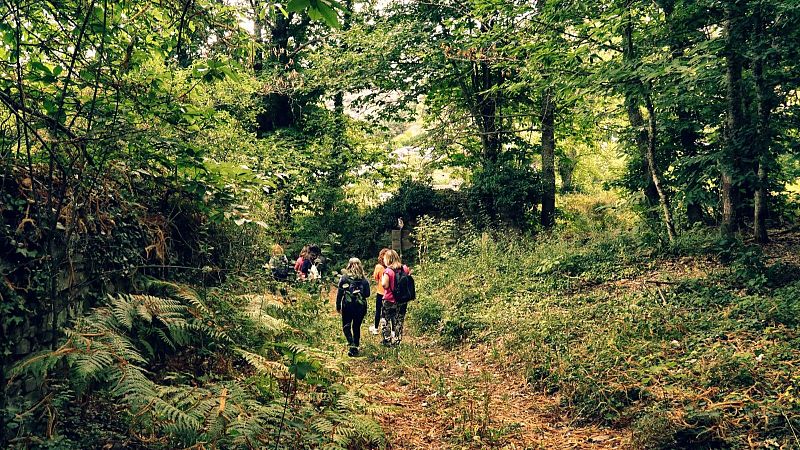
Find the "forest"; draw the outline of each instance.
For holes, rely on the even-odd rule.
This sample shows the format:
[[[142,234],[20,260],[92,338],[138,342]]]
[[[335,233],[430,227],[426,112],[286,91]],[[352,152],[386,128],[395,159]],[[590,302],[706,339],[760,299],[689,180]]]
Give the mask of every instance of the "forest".
[[[0,449],[800,449],[800,0],[0,0]],[[399,294],[410,278],[416,283],[416,298]],[[351,286],[363,280],[367,299]]]

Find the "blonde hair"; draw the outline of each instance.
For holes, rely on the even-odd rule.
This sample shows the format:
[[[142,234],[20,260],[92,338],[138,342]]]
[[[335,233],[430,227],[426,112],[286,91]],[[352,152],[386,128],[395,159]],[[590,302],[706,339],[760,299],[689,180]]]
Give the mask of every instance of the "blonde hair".
[[[384,256],[384,264],[388,267],[393,269],[397,269],[402,267],[402,263],[401,259],[399,255],[395,250],[389,249]]]
[[[346,270],[351,277],[355,279],[364,279],[366,278],[364,270],[360,259],[354,257],[349,259],[348,264]]]
[[[378,258],[378,265],[384,266],[384,259],[386,252],[390,250],[389,248],[382,248],[379,253]]]
[[[309,255],[308,254],[309,250],[309,246],[307,245],[305,245],[302,249],[299,255],[299,256],[304,258]]]
[[[277,244],[272,245],[271,250],[273,256],[282,255],[284,254],[284,250],[281,245]]]

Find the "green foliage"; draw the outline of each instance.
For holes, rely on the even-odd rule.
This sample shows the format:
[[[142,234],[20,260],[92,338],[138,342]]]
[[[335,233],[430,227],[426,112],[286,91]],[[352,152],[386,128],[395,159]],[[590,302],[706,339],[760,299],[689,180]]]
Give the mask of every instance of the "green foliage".
[[[427,215],[423,215],[415,228],[413,237],[417,244],[418,260],[421,263],[427,262],[431,258],[445,258],[451,255],[449,252],[455,245],[464,231],[459,229],[459,223],[454,219],[446,219],[438,221]]]
[[[437,336],[445,344],[476,340],[495,344],[514,361],[524,363],[529,381],[538,388],[560,395],[563,407],[579,420],[631,427],[636,448],[708,448],[746,446],[748,441],[789,446],[796,444],[792,431],[800,416],[794,394],[777,394],[794,392],[794,377],[786,364],[800,355],[795,331],[798,285],[786,264],[776,264],[751,247],[740,244],[718,245],[717,234],[696,232],[693,242],[703,242],[704,247],[688,247],[691,257],[652,251],[631,235],[601,226],[602,217],[597,217],[589,235],[573,235],[569,228],[548,237],[535,240],[502,237],[495,242],[475,238],[461,248],[470,249],[441,259],[429,258],[416,274],[423,289],[411,319],[423,330]],[[773,425],[763,429],[762,414]]]
[[[539,186],[540,181],[538,173],[526,164],[503,163],[486,167],[473,172],[471,183],[466,192],[470,209],[470,217],[476,217],[479,226],[485,228],[489,226],[514,228],[520,230],[525,230],[530,228],[533,221],[534,205],[538,202],[541,190]]]
[[[16,386],[35,377],[46,390],[42,402],[2,400],[0,446],[10,430],[17,446],[94,448],[111,441],[126,446],[243,448],[285,443],[305,448],[385,446],[385,438],[358,394],[342,384],[342,363],[328,348],[324,303],[328,280],[285,289],[261,269],[274,242],[292,250],[315,241],[336,268],[351,255],[371,260],[402,216],[415,233],[423,293],[412,318],[422,330],[439,334],[446,345],[499,338],[526,366],[532,383],[561,394],[566,408],[582,418],[633,427],[636,444],[652,448],[743,445],[746,433],[765,446],[797,444],[788,433],[797,421],[796,378],[788,368],[797,358],[798,268],[728,234],[721,240],[704,226],[731,219],[730,230],[751,228],[756,193],[763,189],[768,225],[792,227],[797,212],[798,12],[789,0],[675,2],[671,1],[531,2],[498,0],[374,2],[296,0],[235,5],[217,1],[4,2],[0,23],[0,349],[4,394],[6,370],[32,344],[37,352],[17,366]],[[563,190],[592,193],[559,195],[556,234],[532,237],[538,204],[553,191],[552,167],[545,167],[545,111],[553,101],[556,156]],[[486,413],[459,417],[460,436],[493,442]],[[43,437],[32,425],[47,410],[64,434]],[[668,243],[661,230],[662,203],[683,232]],[[433,188],[434,169],[465,181],[461,190]],[[629,198],[599,191],[610,183],[625,188]],[[691,277],[673,274],[689,259],[694,266]],[[407,144],[413,156],[404,160],[391,150]],[[408,349],[397,356],[410,364],[419,357]],[[196,282],[196,289],[155,277]]]
[[[112,405],[102,404],[103,397],[119,402],[124,408],[111,424],[120,422],[139,431],[134,435],[140,440],[156,438],[159,447],[190,446],[204,441],[227,447],[254,448],[273,443],[283,433],[283,447],[295,446],[297,438],[306,447],[331,446],[338,448],[365,445],[382,447],[386,441],[381,427],[364,413],[370,409],[360,395],[338,383],[342,376],[340,362],[329,352],[283,337],[285,331],[298,334],[265,311],[275,310],[276,302],[267,303],[253,296],[241,299],[261,313],[256,316],[250,311],[212,312],[193,290],[181,284],[152,281],[148,288],[170,296],[124,295],[109,298],[108,305],[97,308],[65,332],[65,338],[60,348],[32,355],[14,368],[14,377],[34,377],[39,380],[58,378],[57,368],[63,363],[69,368],[68,385],[55,391],[66,401],[53,406],[66,408],[81,395],[99,399],[96,407],[108,410]],[[250,321],[260,328],[267,343],[261,351],[240,348],[228,332],[251,327]],[[93,426],[76,430],[60,430],[64,434],[47,441],[45,445],[66,445],[78,447],[95,441]],[[239,359],[251,367],[252,371],[239,367],[235,373],[230,365]],[[277,312],[287,316],[304,315],[298,310]],[[304,297],[302,303],[314,302]],[[120,439],[111,432],[108,437]],[[100,435],[110,431],[97,430]]]

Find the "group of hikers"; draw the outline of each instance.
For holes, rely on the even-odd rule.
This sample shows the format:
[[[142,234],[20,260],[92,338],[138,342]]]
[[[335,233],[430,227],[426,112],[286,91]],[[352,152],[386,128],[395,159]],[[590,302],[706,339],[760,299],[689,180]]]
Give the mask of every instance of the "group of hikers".
[[[372,277],[376,284],[375,307],[374,320],[369,329],[373,335],[381,334],[383,346],[395,346],[400,344],[403,336],[403,326],[409,301],[415,298],[414,280],[411,276],[411,270],[403,264],[399,255],[395,250],[384,248],[379,253]],[[343,331],[349,347],[348,355],[352,357],[359,355],[361,325],[367,313],[367,301],[370,297],[370,282],[360,259],[351,257],[337,285],[336,309],[341,315]]]
[[[303,281],[316,280],[321,279],[323,272],[325,260],[318,245],[311,244],[303,247],[293,266],[294,271],[298,280]],[[282,247],[278,244],[273,244],[271,251],[271,256],[268,265],[275,280],[283,282],[290,281],[291,266],[287,257]]]
[[[383,346],[395,346],[400,344],[403,336],[403,326],[409,301],[416,298],[414,280],[408,266],[404,265],[397,251],[384,247],[379,253],[372,275],[376,285],[374,321],[369,327],[370,334],[381,335]],[[354,357],[359,355],[361,336],[361,326],[368,311],[368,302],[371,296],[370,282],[360,258],[350,258],[346,267],[341,272],[337,287],[336,310],[341,316],[343,332],[349,347],[348,356]],[[298,281],[321,279],[325,259],[317,245],[306,245],[302,250],[294,265]],[[273,246],[269,266],[275,279],[279,281],[288,281],[290,272],[288,259],[279,244]]]

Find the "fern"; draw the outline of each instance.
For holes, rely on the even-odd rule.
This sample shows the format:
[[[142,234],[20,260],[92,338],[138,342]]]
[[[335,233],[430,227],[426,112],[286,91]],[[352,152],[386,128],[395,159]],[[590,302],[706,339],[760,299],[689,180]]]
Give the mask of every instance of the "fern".
[[[282,360],[275,360],[234,345],[193,290],[175,284],[151,281],[148,286],[172,297],[141,294],[110,297],[106,305],[94,309],[65,333],[64,341],[57,350],[35,354],[15,366],[13,376],[31,375],[43,381],[61,360],[70,368],[70,377],[73,387],[108,396],[126,407],[132,427],[146,429],[145,434],[160,436],[168,447],[189,447],[199,445],[220,448],[264,448],[273,446],[279,429],[283,430],[282,444],[304,448],[362,448],[366,446],[385,448],[386,440],[380,425],[370,416],[371,408],[359,393],[353,393],[334,381],[343,378],[341,361],[334,354],[300,342],[276,342],[272,348],[282,350]],[[213,377],[198,377],[187,383],[181,381],[192,374],[176,373],[174,377],[161,375],[162,385],[153,380],[156,375],[148,370],[156,359],[162,361],[173,352],[180,352],[191,346],[200,347],[213,342],[227,357],[231,351],[248,363],[258,375],[246,380],[213,381]],[[290,328],[284,321],[264,312],[259,302],[259,327],[276,335]],[[261,385],[297,387],[305,376],[315,387],[288,393]],[[279,312],[282,307],[272,303],[268,307]]]
[[[268,333],[276,335],[286,331],[290,328],[286,322],[270,314],[270,310],[279,310],[283,308],[283,304],[272,297],[267,295],[256,295],[251,294],[238,297],[245,302],[245,315],[257,326]]]
[[[269,375],[275,378],[285,378],[290,375],[289,368],[278,362],[269,360],[263,356],[240,349],[235,350],[254,368],[260,373]]]
[[[161,280],[151,279],[147,283],[148,288],[160,288],[165,290],[170,295],[175,298],[178,298],[192,306],[195,310],[198,317],[212,317],[211,313],[201,300],[200,297],[195,290],[185,285]]]

